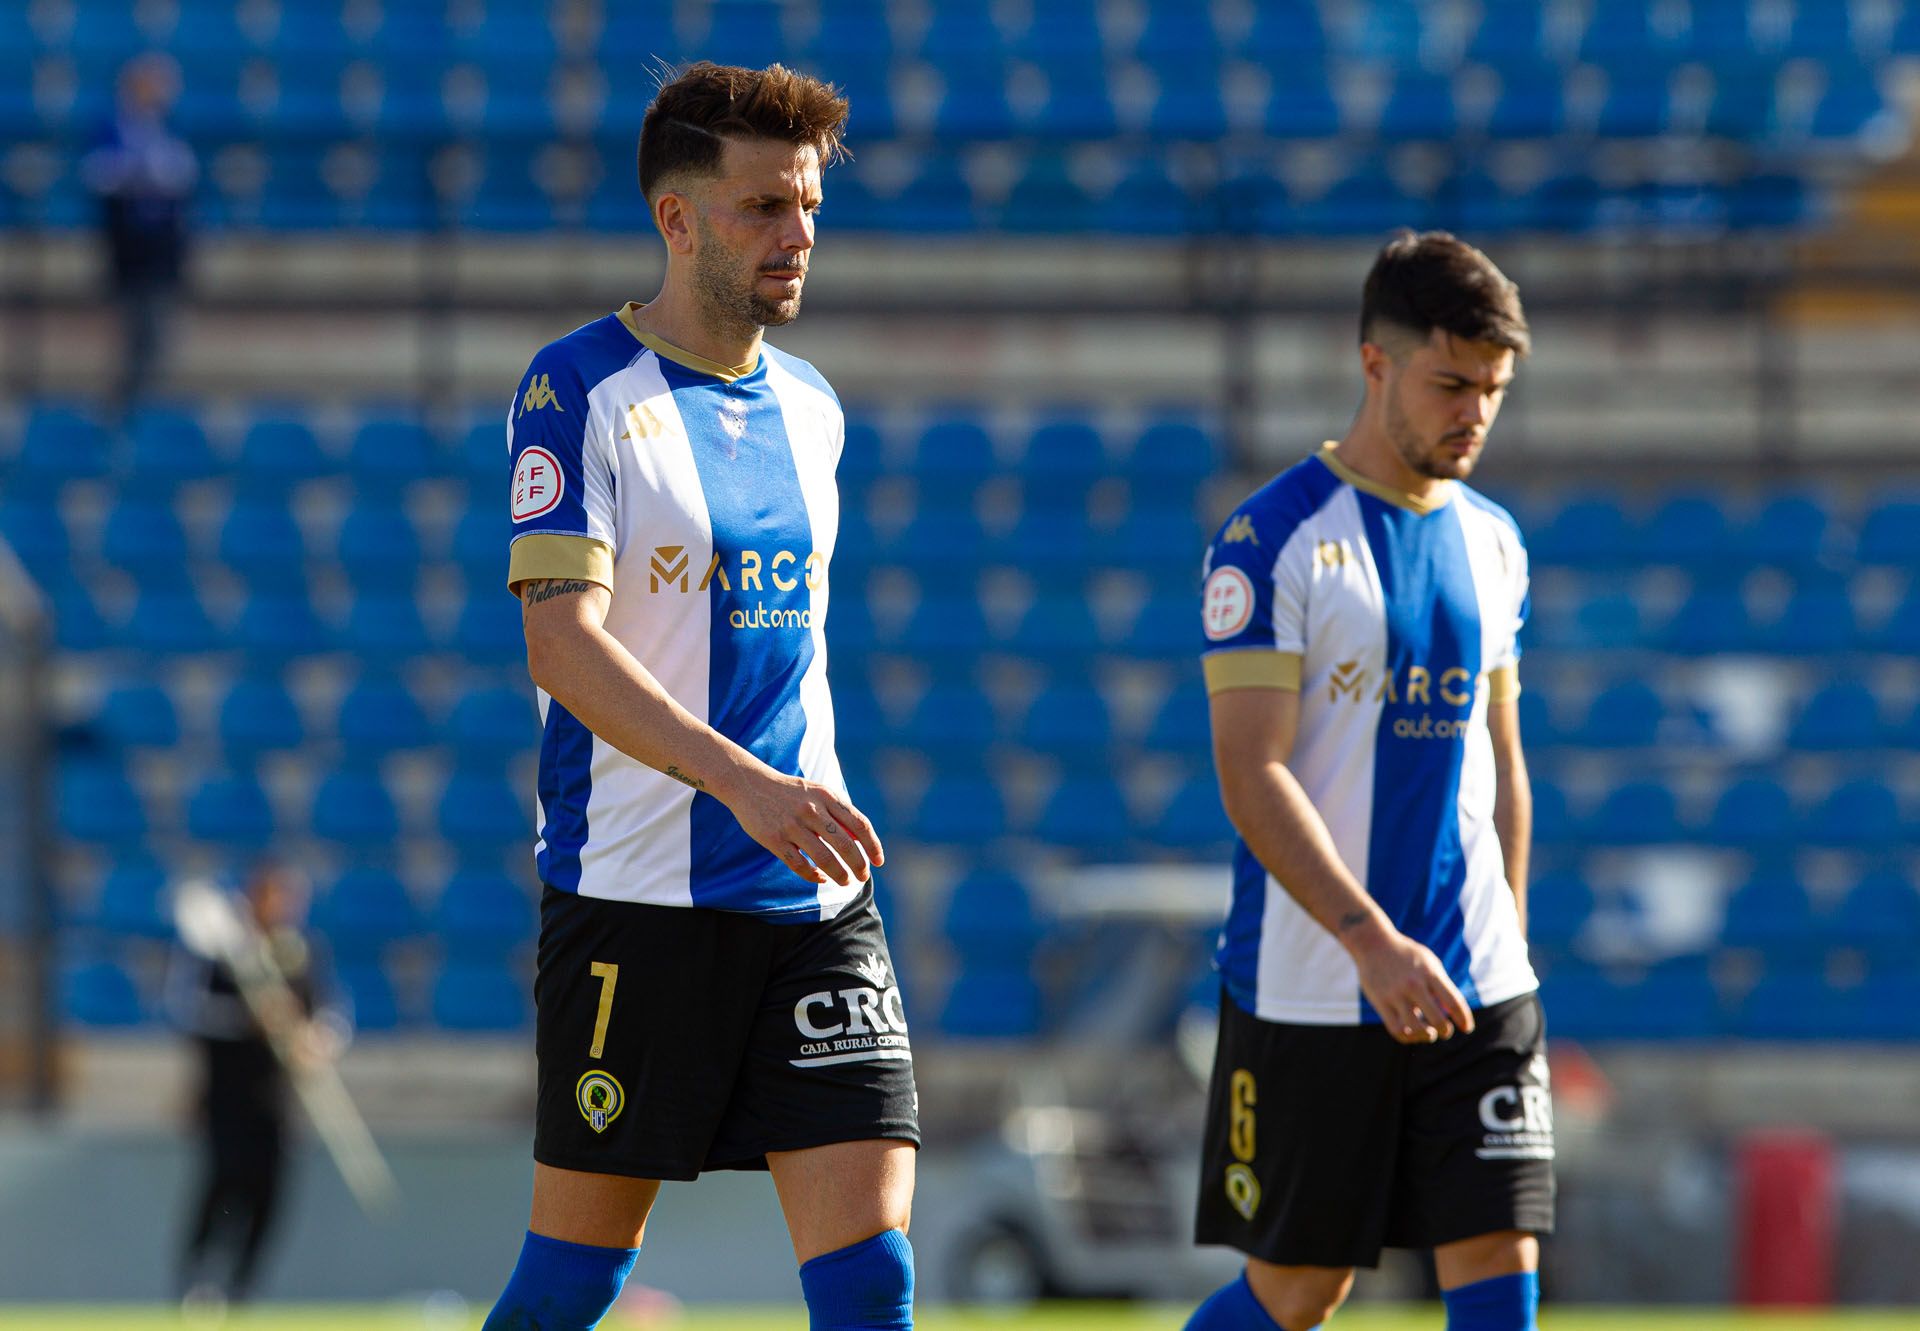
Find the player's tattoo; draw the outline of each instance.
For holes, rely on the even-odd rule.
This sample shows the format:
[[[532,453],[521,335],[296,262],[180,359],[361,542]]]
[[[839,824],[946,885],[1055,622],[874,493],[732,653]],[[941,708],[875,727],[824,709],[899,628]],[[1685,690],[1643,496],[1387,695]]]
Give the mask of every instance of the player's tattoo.
[[[522,595],[524,605],[531,606],[565,595],[583,593],[591,589],[595,584],[581,580],[547,580],[531,580],[523,586]]]
[[[686,774],[673,765],[670,765],[664,769],[664,774],[697,790],[705,791],[707,787],[704,781],[696,777]]]
[[[1368,917],[1365,912],[1353,911],[1342,916],[1337,923],[1337,933],[1344,933],[1365,923]]]

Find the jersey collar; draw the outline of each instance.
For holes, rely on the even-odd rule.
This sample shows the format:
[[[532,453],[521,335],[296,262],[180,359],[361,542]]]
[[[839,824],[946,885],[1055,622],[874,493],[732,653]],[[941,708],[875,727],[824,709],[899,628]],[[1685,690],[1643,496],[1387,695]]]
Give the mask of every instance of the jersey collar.
[[[641,344],[662,357],[686,368],[731,383],[751,375],[759,368],[761,358],[758,354],[752,362],[743,366],[729,367],[678,347],[639,326],[635,317],[642,306],[640,302],[630,301],[615,313],[620,321]]]
[[[1335,441],[1326,441],[1317,455],[1319,461],[1343,482],[1378,498],[1421,515],[1431,514],[1447,506],[1456,487],[1450,482],[1446,483],[1434,497],[1421,497],[1383,484],[1361,475],[1339,459],[1335,452]]]

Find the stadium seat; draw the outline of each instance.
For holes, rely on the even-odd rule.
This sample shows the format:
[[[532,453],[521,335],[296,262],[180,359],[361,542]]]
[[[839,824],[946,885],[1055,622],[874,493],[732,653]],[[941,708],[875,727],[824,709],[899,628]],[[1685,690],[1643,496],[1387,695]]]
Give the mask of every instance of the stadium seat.
[[[1191,577],[1196,573],[1209,539],[1188,506],[1146,507],[1137,503],[1116,526],[1093,531],[1092,561],[1101,567],[1135,569],[1145,572]]]
[[[969,664],[989,637],[986,622],[975,597],[971,593],[959,595],[924,596],[894,640],[888,641],[885,635],[876,635],[876,642],[919,657],[935,668]],[[829,623],[840,615],[837,605],[830,613]]]
[[[1455,103],[1450,78],[1415,68],[1402,68],[1383,106],[1376,132],[1387,142],[1440,141],[1450,139],[1456,131]]]
[[[1748,523],[1735,527],[1731,548],[1733,556],[1750,565],[1769,565],[1797,571],[1814,565],[1826,550],[1831,524],[1827,510],[1816,498],[1805,494],[1783,494],[1770,497]]]
[[[1920,499],[1907,494],[1881,500],[1867,513],[1862,524],[1856,555],[1862,563],[1910,568],[1920,563]]]
[[[1101,433],[1084,419],[1084,409],[1059,419],[1046,420],[1033,431],[1018,459],[1027,481],[1025,491],[1027,507],[1060,508],[1059,494],[1072,494],[1075,487],[1083,488],[1113,470]]]
[[[1190,664],[1195,654],[1205,641],[1200,627],[1197,585],[1194,590],[1185,594],[1166,592],[1151,594],[1141,608],[1126,636],[1124,650],[1127,655],[1139,658],[1164,658]]]
[[[62,760],[56,785],[56,810],[61,834],[74,840],[110,846],[128,846],[145,836],[147,823],[142,800],[118,766],[104,760]]]
[[[1061,781],[1043,805],[1031,833],[1049,845],[1103,859],[1118,858],[1133,835],[1133,822],[1120,787],[1112,777],[1099,774],[1071,774]]]
[[[1541,997],[1552,1017],[1556,1035],[1587,1041],[1699,1041],[1714,1037],[1724,1030],[1718,993],[1704,968],[1688,964],[1654,968],[1642,975],[1615,977],[1578,967],[1557,968],[1542,982]]]
[[[449,962],[434,983],[431,1001],[433,1020],[445,1031],[467,1033],[512,1032],[526,1026],[529,1014],[528,987],[518,975],[499,963],[455,960]]]
[[[174,486],[206,479],[220,471],[220,462],[210,446],[204,430],[191,410],[159,404],[146,404],[136,408],[127,425],[127,476],[145,494],[163,494]]]
[[[360,960],[337,965],[334,979],[350,1005],[352,1020],[356,1035],[374,1035],[388,1033],[400,1027],[402,1014],[392,981],[378,961]]]
[[[108,959],[69,962],[62,967],[60,977],[60,1011],[65,1018],[78,1025],[96,1029],[114,1029],[138,1026],[146,1022],[149,1015],[147,1006],[132,978],[119,966]]]
[[[107,564],[132,575],[141,586],[176,586],[186,578],[188,547],[184,531],[170,504],[162,498],[129,498],[117,504],[107,519],[101,538],[101,556]]]
[[[1154,750],[1191,755],[1207,755],[1210,751],[1211,721],[1207,692],[1198,682],[1183,682],[1170,691],[1157,709],[1144,737],[1144,743]]]
[[[957,482],[979,481],[1000,471],[992,440],[978,419],[946,409],[936,412],[919,437],[913,452],[913,472],[925,482],[931,481],[944,486]]]
[[[940,1008],[937,1025],[942,1035],[956,1039],[1007,1040],[1030,1038],[1040,1031],[1042,1023],[1042,1002],[1038,985],[1026,971],[1002,965],[985,964],[961,970],[955,977]]]
[[[274,813],[265,791],[254,777],[242,772],[206,779],[186,804],[186,830],[193,839],[218,846],[251,851],[264,850],[274,839],[276,828]]]
[[[1752,626],[1743,595],[1738,586],[1719,582],[1699,583],[1660,634],[1661,645],[1670,651],[1684,655],[1713,655],[1757,650],[1759,634]]]
[[[504,590],[504,557],[499,581],[471,581],[465,604],[455,624],[451,645],[454,651],[473,663],[484,665],[517,665],[525,660],[525,641],[517,602]]]
[[[532,840],[534,812],[530,794],[504,778],[466,770],[455,770],[444,789],[439,805],[437,823],[441,834],[458,849],[491,852]]]
[[[979,688],[963,683],[935,683],[917,702],[898,731],[898,741],[930,754],[964,753],[974,754],[996,734],[998,728],[992,703]]]
[[[1720,794],[1703,828],[1704,839],[1715,844],[1744,848],[1780,847],[1789,843],[1798,835],[1799,817],[1790,794],[1777,780],[1768,776],[1747,776],[1732,782]]]
[[[1243,50],[1245,55],[1257,63],[1284,69],[1291,74],[1317,66],[1327,53],[1328,45],[1320,10],[1313,0],[1266,0],[1254,9],[1254,22],[1248,31]]]
[[[244,491],[262,496],[283,498],[302,482],[331,473],[332,465],[306,422],[292,416],[268,415],[256,419],[243,436],[238,461],[237,477]]]
[[[0,535],[30,573],[43,580],[68,571],[72,560],[67,532],[56,506],[43,500],[8,496],[0,501]]]
[[[116,686],[105,696],[89,727],[114,748],[170,748],[179,742],[180,730],[174,706],[167,692],[155,683],[136,683]]]
[[[1023,967],[1047,929],[1036,913],[1029,887],[1016,875],[1001,869],[980,868],[955,882],[949,890],[942,919],[941,935],[962,961],[1008,960]]]
[[[256,662],[267,664],[327,652],[336,645],[335,635],[321,622],[301,589],[290,587],[276,590],[258,590],[249,598],[233,628],[232,640]]]
[[[1530,886],[1527,895],[1527,934],[1534,947],[1565,949],[1572,947],[1594,913],[1595,895],[1582,874],[1559,870],[1540,875]]]
[[[1501,71],[1501,88],[1487,119],[1487,134],[1495,140],[1546,139],[1559,134],[1567,127],[1564,94],[1565,80],[1558,68],[1551,65],[1512,65]]]
[[[236,501],[222,525],[217,546],[218,558],[253,587],[278,589],[297,588],[304,582],[306,553],[303,533],[282,499],[263,496]]]
[[[1149,838],[1155,845],[1193,852],[1220,852],[1230,845],[1235,834],[1222,806],[1217,780],[1208,774],[1193,776],[1181,784],[1150,828]]]
[[[1682,837],[1673,792],[1664,784],[1646,778],[1624,782],[1608,791],[1586,823],[1587,836],[1593,842],[1635,845],[1676,841]]]
[[[1107,702],[1098,689],[1088,684],[1059,683],[1042,690],[1034,699],[1018,732],[1020,744],[1071,762],[1093,762],[1111,745],[1113,725]]]
[[[1873,66],[1857,62],[1837,62],[1828,66],[1828,81],[1826,90],[1815,109],[1809,129],[1815,140],[1847,139],[1863,134],[1888,111],[1888,100],[1881,87],[1882,72]]]
[[[1857,778],[1840,783],[1808,813],[1802,827],[1804,839],[1812,845],[1882,850],[1901,844],[1905,830],[1896,795],[1881,779]]]
[[[388,413],[367,420],[358,428],[348,454],[348,470],[364,492],[378,500],[393,501],[407,486],[435,475],[439,469],[438,448],[425,425],[403,413]]]
[[[1748,1040],[1837,1040],[1857,1036],[1855,992],[1832,985],[1819,970],[1775,970],[1762,977],[1740,1003],[1733,1017],[1731,1033]]]
[[[455,525],[450,553],[453,559],[476,585],[505,588],[512,530],[505,516],[496,505],[479,502],[471,505]]]
[[[46,495],[69,480],[98,478],[108,473],[109,451],[106,433],[91,413],[78,407],[42,401],[31,407],[9,477],[9,498]]]
[[[346,769],[330,773],[315,791],[310,814],[310,830],[317,839],[338,843],[360,853],[378,853],[390,848],[399,836],[400,824],[394,803],[376,772],[358,769]]]
[[[1559,784],[1542,773],[1534,772],[1531,776],[1533,803],[1533,834],[1536,842],[1545,846],[1564,845],[1574,840],[1580,831],[1578,821],[1571,812],[1567,795]]]
[[[349,760],[379,759],[391,752],[418,749],[433,742],[433,734],[420,702],[402,680],[396,677],[370,673],[362,678],[341,701],[337,723],[337,736]]]
[[[222,702],[218,723],[219,738],[229,755],[242,759],[269,750],[291,750],[299,747],[305,740],[305,727],[298,708],[282,683],[272,677],[249,677],[236,683]]]
[[[1884,652],[1907,656],[1920,655],[1920,583],[1913,583],[1905,596],[1871,636],[1871,645]]]
[[[354,598],[341,633],[341,641],[346,648],[363,659],[391,662],[426,653],[433,647],[432,639],[421,616],[417,599],[407,583],[401,583],[398,590],[384,583],[363,590]],[[468,656],[481,658],[483,654],[469,651]],[[494,660],[494,656],[486,655],[483,659]]]
[[[1920,954],[1920,892],[1907,874],[1891,865],[1869,870],[1851,886],[1834,911],[1828,926],[1831,938],[1840,945],[1859,949],[1877,962],[1906,962]]]
[[[997,785],[985,774],[944,769],[934,776],[909,823],[909,836],[920,840],[948,845],[983,846],[1004,835],[1007,827],[1006,807]]]
[[[338,561],[357,586],[366,587],[412,583],[420,562],[420,543],[405,509],[396,504],[358,503],[344,520],[337,535],[336,552]]]
[[[1661,503],[1647,520],[1640,539],[1641,556],[1648,563],[1677,565],[1692,569],[1724,560],[1729,549],[1729,523],[1724,509],[1712,495],[1699,493],[1682,493],[1671,496]]]
[[[1860,645],[1862,637],[1857,624],[1851,591],[1847,585],[1820,580],[1798,586],[1778,619],[1762,630],[1760,641],[1765,650],[1781,655],[1822,657],[1849,651]]]
[[[435,905],[432,928],[451,956],[476,959],[501,957],[533,940],[538,918],[537,900],[508,874],[497,870],[462,869],[448,879]]]
[[[1079,658],[1099,650],[1101,639],[1098,623],[1084,598],[1078,596],[1042,594],[1029,606],[1005,641],[1007,647],[1017,652],[1039,658],[1059,661]]]
[[[310,914],[313,925],[324,934],[336,956],[342,963],[375,961],[388,947],[412,938],[419,930],[419,915],[401,882],[389,871],[361,866],[342,873],[316,901]]]
[[[127,858],[117,859],[107,871],[94,902],[91,918],[92,925],[104,935],[156,940],[170,940],[176,935],[167,894],[167,875],[160,863],[147,855],[137,855]]]
[[[1186,494],[1218,471],[1224,448],[1215,431],[1206,423],[1187,415],[1170,413],[1150,420],[1124,458],[1125,470],[1138,481],[1156,487],[1156,492]],[[1168,490],[1158,490],[1164,484]]]
[[[497,761],[533,749],[540,735],[540,721],[529,692],[521,688],[498,687],[471,691],[456,702],[445,726],[461,762],[484,763]]]
[[[1765,866],[1729,896],[1719,939],[1724,946],[1755,949],[1765,954],[1770,965],[1777,961],[1807,964],[1826,943],[1807,891],[1798,875],[1785,866]]]
[[[1629,521],[1616,500],[1596,496],[1573,500],[1564,506],[1531,540],[1533,561],[1542,566],[1614,567],[1626,562],[1634,554],[1635,544]]]
[[[1028,117],[1016,115],[1021,131],[1043,140],[1100,140],[1116,134],[1117,122],[1103,61],[1096,55],[1090,59],[1054,64],[1046,70],[1046,96]],[[1034,183],[1043,176],[1055,185],[1049,195],[1060,198],[1065,207],[1058,211],[1035,206],[1032,219],[1007,223],[1015,229],[1033,231],[1065,230],[1074,224],[1072,208],[1089,206],[1089,199],[1073,184],[1064,156],[1045,151],[1030,158],[1026,181],[1031,197],[1040,198]],[[1092,217],[1085,218],[1088,230],[1096,229]],[[1034,27],[1046,26],[1037,15]]]
[[[1584,722],[1570,737],[1572,742],[1593,748],[1650,748],[1658,743],[1666,707],[1658,692],[1642,679],[1628,679],[1609,686],[1593,697]]]
[[[1895,737],[1882,721],[1879,700],[1865,683],[1854,679],[1839,679],[1827,684],[1807,700],[1792,723],[1787,741],[1790,748],[1798,750],[1837,751],[1871,750],[1895,742]]]

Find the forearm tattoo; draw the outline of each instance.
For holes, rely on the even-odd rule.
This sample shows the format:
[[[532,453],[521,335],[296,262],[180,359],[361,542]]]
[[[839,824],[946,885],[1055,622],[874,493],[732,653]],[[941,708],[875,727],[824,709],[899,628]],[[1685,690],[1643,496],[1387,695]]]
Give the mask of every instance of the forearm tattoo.
[[[703,780],[685,773],[672,764],[664,769],[664,774],[697,790],[704,791],[708,788]]]
[[[1368,918],[1366,913],[1358,911],[1353,911],[1342,916],[1338,922],[1337,932],[1344,933],[1365,923]]]
[[[597,584],[581,580],[548,580],[531,580],[524,585],[522,591],[523,603],[528,607],[565,595],[584,593]]]

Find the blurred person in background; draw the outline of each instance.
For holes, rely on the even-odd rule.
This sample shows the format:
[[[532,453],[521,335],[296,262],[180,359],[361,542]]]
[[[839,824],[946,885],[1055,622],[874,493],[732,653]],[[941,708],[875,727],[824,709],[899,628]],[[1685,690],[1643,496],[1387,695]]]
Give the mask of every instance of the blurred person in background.
[[[282,1206],[293,1110],[289,1068],[241,993],[232,966],[183,947],[176,952],[167,982],[167,1009],[175,1025],[192,1039],[201,1072],[197,1119],[204,1149],[203,1167],[189,1218],[178,1285],[190,1305],[217,1305],[245,1300],[254,1288],[262,1253]],[[337,1059],[352,1030],[344,1006],[336,1001],[324,952],[303,929],[309,890],[304,876],[282,862],[267,860],[253,866],[242,893],[242,917],[265,945],[298,1007],[290,1045],[295,1062],[317,1064]]]
[[[914,1262],[906,1234],[920,1131],[907,1024],[870,878],[884,853],[869,820],[850,803],[834,746],[824,635],[844,420],[836,395],[811,365],[763,344],[763,330],[796,318],[813,244],[823,168],[836,158],[849,105],[832,87],[778,65],[758,70],[700,62],[661,89],[642,122],[639,183],[669,254],[660,293],[587,324],[537,352],[509,407],[511,588],[521,599],[529,671],[541,694],[538,873],[543,885],[535,994],[538,1074],[532,1211],[519,1258],[486,1331],[583,1331],[600,1323],[633,1267],[661,1182],[720,1169],[769,1169],[783,1208],[813,1329],[911,1327]]]
[[[165,53],[148,53],[128,62],[120,72],[115,113],[80,164],[83,182],[99,200],[101,232],[108,262],[110,290],[122,327],[122,354],[114,404],[124,413],[148,390],[163,349],[163,339],[184,278],[188,241],[188,204],[199,173],[195,153],[168,125],[168,115],[180,92],[179,66]]]
[[[1245,1272],[1196,1311],[1188,1331],[1309,1331],[1329,1318],[1384,1247],[1433,1249],[1450,1331],[1530,1331],[1535,1325],[1540,1234],[1553,1229],[1554,1149],[1542,1013],[1524,931],[1532,801],[1518,732],[1518,634],[1529,606],[1528,556],[1512,517],[1466,485],[1530,337],[1516,289],[1483,253],[1442,232],[1401,233],[1381,251],[1364,287],[1360,334],[1365,400],[1346,436],[1276,477],[1228,518],[1205,558],[1202,613],[1215,761],[1225,806],[1238,833],[1232,901],[1216,957],[1224,992],[1204,1143],[1196,1238],[1246,1253]]]

